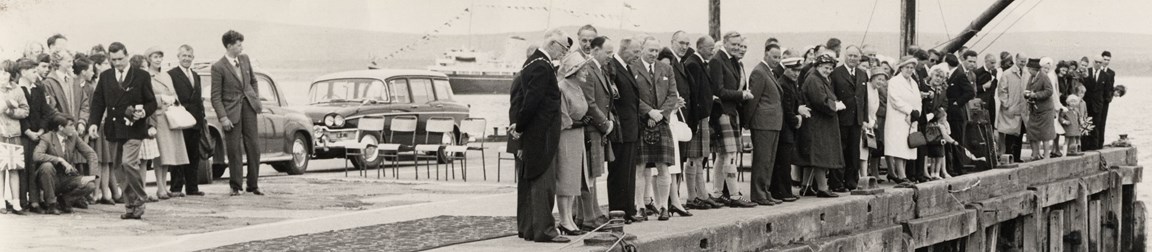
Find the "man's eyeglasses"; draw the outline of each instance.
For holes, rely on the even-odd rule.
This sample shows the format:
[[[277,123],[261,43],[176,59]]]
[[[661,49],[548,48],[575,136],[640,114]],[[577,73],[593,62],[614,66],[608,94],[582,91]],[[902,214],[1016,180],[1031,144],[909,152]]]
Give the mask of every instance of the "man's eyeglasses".
[[[556,44],[562,47],[564,52],[570,50],[570,46],[568,46],[564,44],[559,42],[560,41],[552,41],[552,43]]]

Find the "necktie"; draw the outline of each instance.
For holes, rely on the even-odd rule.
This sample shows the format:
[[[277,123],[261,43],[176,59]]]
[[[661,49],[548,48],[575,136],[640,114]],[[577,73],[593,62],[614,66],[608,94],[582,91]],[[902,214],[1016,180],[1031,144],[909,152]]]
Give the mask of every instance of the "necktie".
[[[24,86],[21,86],[21,88],[23,91],[25,96],[28,97],[26,96],[31,96],[30,91],[29,93],[28,87]]]
[[[650,79],[654,82],[655,82],[654,67],[653,63],[648,65],[648,70],[650,77]]]

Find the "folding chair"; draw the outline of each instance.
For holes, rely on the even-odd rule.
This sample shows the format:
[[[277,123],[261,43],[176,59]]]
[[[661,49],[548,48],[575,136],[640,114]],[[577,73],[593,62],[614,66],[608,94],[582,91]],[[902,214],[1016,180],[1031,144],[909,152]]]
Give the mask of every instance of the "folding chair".
[[[388,157],[392,159],[392,163],[394,178],[398,180],[398,162],[400,157],[406,155],[412,155],[415,159],[416,153],[410,150],[406,154],[404,149],[411,149],[415,141],[417,124],[418,120],[416,116],[396,116],[391,119],[388,136],[384,141],[377,145],[377,149],[382,152],[381,157]],[[396,133],[411,133],[411,138],[406,142],[397,141]],[[418,169],[416,175],[418,180]]]
[[[451,143],[443,143],[442,141],[438,144],[431,144],[430,137],[433,133],[446,134],[452,134],[454,130],[455,122],[452,118],[446,117],[434,117],[427,120],[425,127],[425,144],[419,144],[415,145],[414,150],[417,154],[417,158],[437,158],[437,154],[442,150],[451,145]],[[436,162],[436,179],[439,180],[439,172],[440,164]],[[426,163],[426,176],[429,176],[428,171],[431,168],[427,166],[427,160]],[[448,173],[446,169],[445,174],[445,180],[447,180]],[[431,154],[421,154],[421,153],[433,152]],[[453,154],[445,154],[449,156]]]
[[[483,118],[466,118],[461,123],[461,132],[467,136],[476,138],[478,141],[471,141],[464,145],[464,167],[464,181],[467,181],[467,155],[468,151],[479,151],[481,155],[482,175],[484,180],[486,181],[486,155],[487,147],[485,146],[486,138],[485,134],[487,121]]]
[[[508,146],[506,145],[500,149],[497,153],[498,157],[497,172],[497,181],[500,182],[501,180],[502,160],[511,160],[515,161],[516,159],[515,154],[508,151]],[[514,174],[514,181],[515,183],[517,178]],[[505,155],[510,155],[510,157],[506,157]]]
[[[375,137],[383,136],[384,131],[384,118],[375,118],[365,117],[358,120],[357,125],[357,134],[355,139],[361,139],[357,142],[349,142],[345,143],[345,176],[347,176],[349,157],[361,157],[366,160],[369,155],[374,155],[378,158],[380,158],[381,151],[378,147],[380,142],[364,136],[373,133]],[[367,177],[367,164],[362,164],[359,170],[361,177]]]

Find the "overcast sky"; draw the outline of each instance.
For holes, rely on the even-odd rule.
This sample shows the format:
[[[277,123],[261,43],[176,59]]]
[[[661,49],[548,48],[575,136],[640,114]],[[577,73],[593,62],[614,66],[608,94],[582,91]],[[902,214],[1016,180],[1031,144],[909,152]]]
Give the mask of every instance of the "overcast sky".
[[[442,29],[442,33],[464,34],[469,32],[466,9],[472,8],[472,33],[492,33],[543,29],[550,26],[572,26],[590,23],[602,27],[613,27],[654,32],[681,30],[697,33],[707,32],[707,0],[589,0],[567,1],[527,0],[431,0],[409,1],[330,0],[326,1],[282,0],[229,1],[215,0],[110,0],[88,1],[38,0],[0,0],[0,46],[10,50],[30,41],[41,41],[54,32],[68,33],[70,28],[79,22],[131,29],[132,23],[169,18],[252,20],[289,24],[409,33],[427,33],[457,16],[462,17],[450,27]],[[722,4],[723,30],[738,30],[748,32],[858,31],[898,32],[900,0],[725,0]],[[1152,0],[1017,0],[998,19],[1006,20],[993,33],[1003,30],[1035,4],[1040,3],[1008,32],[1041,31],[1095,31],[1152,34],[1147,12],[1152,9]],[[995,0],[919,0],[919,32],[956,34]],[[546,7],[550,5],[553,11],[507,8],[512,7]]]

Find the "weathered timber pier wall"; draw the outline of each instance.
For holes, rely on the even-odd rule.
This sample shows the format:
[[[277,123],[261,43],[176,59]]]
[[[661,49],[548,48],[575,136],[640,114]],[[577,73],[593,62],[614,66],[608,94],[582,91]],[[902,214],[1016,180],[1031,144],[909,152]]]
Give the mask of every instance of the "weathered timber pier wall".
[[[652,236],[642,235],[635,243],[639,251],[969,251],[1145,251],[1145,203],[1135,200],[1135,185],[1141,181],[1142,167],[1137,165],[1136,148],[1110,148],[1082,156],[1051,159],[1021,164],[1018,168],[990,170],[939,181],[919,184],[913,189],[887,189],[884,193],[867,196],[842,197],[833,202],[767,210],[767,214],[746,215],[729,221],[696,226],[689,230],[671,231]],[[582,247],[591,251],[600,251],[593,247]]]

